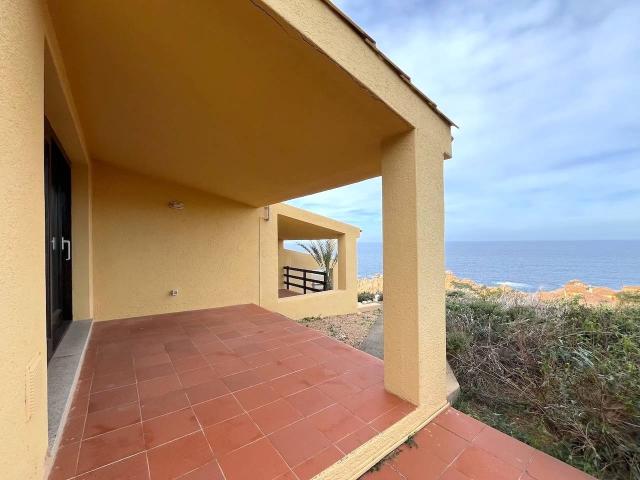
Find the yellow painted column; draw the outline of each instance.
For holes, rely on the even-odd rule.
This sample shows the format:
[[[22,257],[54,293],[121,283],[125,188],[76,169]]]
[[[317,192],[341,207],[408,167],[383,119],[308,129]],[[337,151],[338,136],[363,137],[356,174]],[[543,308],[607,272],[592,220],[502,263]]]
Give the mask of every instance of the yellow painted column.
[[[277,222],[277,214],[272,207],[268,219],[263,209],[258,209],[259,213],[257,220],[259,223],[259,245],[258,260],[260,269],[259,274],[259,285],[260,293],[259,297],[260,306],[270,310],[275,310],[278,302],[278,289],[280,285],[280,278],[278,270],[279,262],[279,244]]]
[[[385,387],[393,393],[417,405],[435,410],[446,402],[446,372],[444,262],[443,149],[439,142],[425,134],[415,130],[409,133],[388,141],[383,146],[382,176],[383,192],[384,302],[384,339]]]
[[[356,236],[347,234],[343,234],[338,239],[338,255],[337,270],[338,276],[334,275],[334,282],[337,282],[337,287],[341,290],[350,290],[355,291],[357,287],[357,259]]]
[[[41,3],[35,0],[3,0],[0,4],[0,260],[0,350],[1,354],[0,375],[0,477],[10,479],[42,479],[47,446],[45,287],[43,144],[44,128],[44,36]]]
[[[72,250],[73,261],[72,265],[73,305],[73,320],[80,320],[93,318],[93,274],[92,241],[92,198],[90,164],[74,163],[71,170],[72,192],[72,239],[73,243]]]
[[[334,283],[333,288],[343,290],[347,289],[348,275],[348,263],[350,259],[350,254],[348,246],[347,234],[343,234],[338,237],[337,244],[338,242],[338,255],[337,268],[334,269]]]
[[[283,289],[285,288],[283,272],[283,268],[285,265],[285,255],[284,240],[278,238],[278,275],[279,277],[278,288]]]

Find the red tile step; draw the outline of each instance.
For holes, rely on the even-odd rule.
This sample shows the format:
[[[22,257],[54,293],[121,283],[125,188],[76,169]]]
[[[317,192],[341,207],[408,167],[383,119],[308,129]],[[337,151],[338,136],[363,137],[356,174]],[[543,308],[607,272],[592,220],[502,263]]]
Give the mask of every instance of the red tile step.
[[[362,476],[363,480],[391,480],[410,479],[435,480],[594,480],[590,476],[478,421],[452,408],[448,408],[413,437],[415,445],[403,446],[397,455],[385,463],[379,469]]]

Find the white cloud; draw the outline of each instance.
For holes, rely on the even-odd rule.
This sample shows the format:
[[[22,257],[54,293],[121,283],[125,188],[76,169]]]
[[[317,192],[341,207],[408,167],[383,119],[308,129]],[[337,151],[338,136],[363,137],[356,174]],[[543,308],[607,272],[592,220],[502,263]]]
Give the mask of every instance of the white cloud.
[[[447,236],[452,239],[487,239],[640,238],[640,199],[636,186],[640,180],[640,1],[610,1],[588,2],[577,0],[506,1],[484,0],[449,1],[386,0],[344,0],[337,3],[375,38],[379,46],[462,128],[454,133],[454,159],[446,163]],[[297,204],[362,226],[365,238],[379,237],[380,180],[376,180],[300,200]]]

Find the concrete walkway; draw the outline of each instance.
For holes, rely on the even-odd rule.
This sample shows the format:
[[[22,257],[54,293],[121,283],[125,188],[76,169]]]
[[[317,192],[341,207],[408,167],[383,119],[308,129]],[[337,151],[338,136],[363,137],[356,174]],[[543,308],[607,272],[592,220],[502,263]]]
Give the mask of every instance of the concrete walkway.
[[[380,315],[372,327],[367,337],[360,346],[360,350],[364,351],[378,358],[383,359],[384,355],[383,340],[383,331],[384,319],[383,315]]]
[[[363,351],[383,360],[384,356],[383,330],[384,332],[384,316],[381,314],[371,328],[367,337],[359,348]],[[447,363],[447,398],[450,403],[453,403],[459,394],[460,390],[460,387],[455,375],[448,362]]]

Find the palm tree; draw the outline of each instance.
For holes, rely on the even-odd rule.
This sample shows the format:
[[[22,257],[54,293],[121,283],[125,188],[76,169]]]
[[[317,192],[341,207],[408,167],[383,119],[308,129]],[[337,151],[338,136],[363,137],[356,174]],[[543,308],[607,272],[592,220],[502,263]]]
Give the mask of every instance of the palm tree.
[[[333,290],[333,270],[336,264],[338,257],[338,246],[336,240],[313,240],[306,243],[299,242],[298,245],[305,249],[309,255],[311,255],[322,270],[327,273],[327,281],[326,290]]]

